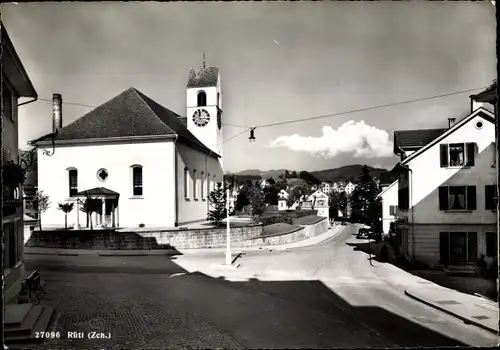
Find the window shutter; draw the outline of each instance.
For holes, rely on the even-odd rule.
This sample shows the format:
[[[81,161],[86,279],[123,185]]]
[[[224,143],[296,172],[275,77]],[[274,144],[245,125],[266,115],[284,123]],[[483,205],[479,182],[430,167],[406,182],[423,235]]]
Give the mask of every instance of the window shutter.
[[[476,262],[478,257],[478,247],[477,232],[468,232],[467,235],[467,243],[468,247],[467,254],[467,261],[470,262]]]
[[[448,187],[439,187],[439,210],[447,210],[449,209],[448,200]]]
[[[448,167],[448,145],[446,144],[441,144],[440,147],[440,167]]]
[[[486,256],[489,257],[495,257],[497,253],[497,247],[496,243],[497,239],[497,233],[495,232],[486,232]]]
[[[476,210],[476,187],[474,186],[467,186],[466,190],[467,190],[466,200],[467,202],[467,209],[470,210]]]
[[[496,209],[495,202],[495,198],[494,200],[496,187],[495,185],[486,185],[485,188],[485,209],[488,210],[494,210]]]
[[[449,261],[449,233],[447,232],[440,232],[440,263],[443,265],[448,265]]]
[[[466,166],[474,166],[475,164],[475,143],[467,143],[466,145],[467,159]]]

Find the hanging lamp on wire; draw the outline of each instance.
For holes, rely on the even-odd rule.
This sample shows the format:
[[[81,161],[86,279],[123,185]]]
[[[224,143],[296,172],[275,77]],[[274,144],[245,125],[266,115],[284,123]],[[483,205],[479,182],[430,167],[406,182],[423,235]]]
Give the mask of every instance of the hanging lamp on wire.
[[[251,142],[255,142],[256,138],[255,139],[254,133],[255,127],[251,127],[253,128],[250,128],[250,132],[249,141]]]

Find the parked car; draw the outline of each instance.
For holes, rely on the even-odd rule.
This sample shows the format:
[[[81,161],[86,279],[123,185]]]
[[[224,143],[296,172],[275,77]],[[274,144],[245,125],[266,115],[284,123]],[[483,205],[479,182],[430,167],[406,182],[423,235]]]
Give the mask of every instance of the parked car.
[[[357,233],[356,238],[360,239],[363,238],[368,238],[370,233],[368,229],[364,228],[360,228]]]

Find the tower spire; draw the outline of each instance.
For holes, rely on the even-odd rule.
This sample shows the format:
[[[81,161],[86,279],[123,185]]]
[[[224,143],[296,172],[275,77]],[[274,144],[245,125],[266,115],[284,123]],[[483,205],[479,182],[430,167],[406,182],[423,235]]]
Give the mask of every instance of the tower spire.
[[[205,55],[205,53],[203,53],[203,58],[202,67],[205,68],[206,68]]]

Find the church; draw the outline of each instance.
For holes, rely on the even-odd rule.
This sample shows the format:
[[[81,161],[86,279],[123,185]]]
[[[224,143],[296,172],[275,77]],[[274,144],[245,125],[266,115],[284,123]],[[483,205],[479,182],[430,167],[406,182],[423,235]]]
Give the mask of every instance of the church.
[[[86,197],[102,199],[102,208],[92,215],[93,227],[133,228],[138,227],[172,227],[206,220],[209,207],[208,195],[223,178],[222,157],[222,109],[220,73],[217,67],[209,67],[204,65],[199,68],[191,69],[186,90],[186,116],[182,117],[156,102],[135,88],[129,88],[63,128],[62,107],[62,96],[58,93],[53,95],[53,134],[31,142],[38,147],[38,189],[49,197],[50,206],[40,217],[43,229],[64,227],[65,215],[57,206],[61,203],[74,203],[74,208],[67,216],[68,227],[83,228],[88,225],[87,215],[80,209]]]

